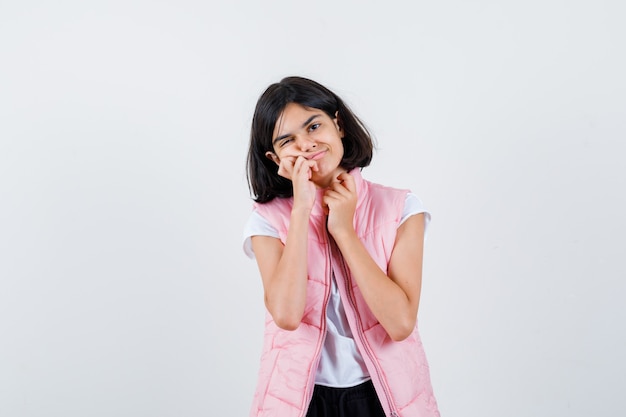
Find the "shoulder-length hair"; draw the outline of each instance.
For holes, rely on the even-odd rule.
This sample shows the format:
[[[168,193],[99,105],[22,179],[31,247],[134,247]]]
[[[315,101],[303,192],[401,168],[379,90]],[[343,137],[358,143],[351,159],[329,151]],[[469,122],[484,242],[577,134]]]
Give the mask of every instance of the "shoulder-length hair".
[[[266,152],[273,151],[272,137],[276,122],[289,103],[296,103],[308,108],[323,110],[332,119],[336,118],[344,133],[343,141],[344,154],[339,166],[349,171],[354,168],[368,166],[372,158],[374,145],[370,134],[365,126],[359,119],[337,95],[317,82],[305,78],[292,76],[284,78],[278,83],[271,84],[259,98],[253,116],[246,170],[248,183],[254,200],[259,203],[266,203],[277,197],[291,197],[293,193],[292,182],[277,174],[278,168],[275,162],[266,157]]]

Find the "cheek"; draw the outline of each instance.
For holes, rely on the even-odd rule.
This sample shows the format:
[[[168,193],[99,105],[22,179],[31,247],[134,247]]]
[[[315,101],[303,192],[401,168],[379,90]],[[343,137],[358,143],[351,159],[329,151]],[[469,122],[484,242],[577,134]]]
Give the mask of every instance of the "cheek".
[[[343,145],[343,141],[340,140],[340,142],[338,147],[339,153],[339,159],[342,160],[344,156],[345,152],[345,149]]]
[[[297,158],[298,153],[291,147],[287,147],[286,149],[282,149],[277,152],[276,153],[281,160],[287,158],[296,156]]]

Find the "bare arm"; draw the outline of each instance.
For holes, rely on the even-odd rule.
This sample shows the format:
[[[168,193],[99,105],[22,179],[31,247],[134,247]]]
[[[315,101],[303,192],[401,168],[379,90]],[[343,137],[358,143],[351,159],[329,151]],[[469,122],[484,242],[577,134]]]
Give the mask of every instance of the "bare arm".
[[[285,245],[277,238],[265,236],[252,236],[251,241],[263,282],[265,305],[277,326],[286,330],[295,330],[299,325],[303,316],[306,302],[308,237],[308,232],[310,213],[315,200],[315,187],[310,180],[311,170],[316,168],[315,163],[301,157],[295,160],[281,160],[281,169],[289,170],[286,175],[293,179],[294,189],[294,203],[292,209],[289,228],[286,239]]]
[[[354,230],[352,221],[356,204],[356,190],[352,179],[347,173],[339,177],[342,182],[334,184],[331,191],[326,194],[325,201],[329,208],[329,230],[336,242],[365,300],[372,312],[393,340],[400,341],[409,336],[414,329],[417,317],[421,288],[424,229],[424,214],[413,215],[399,227],[388,268],[387,275],[380,269],[365,248]]]
[[[277,325],[286,330],[293,330],[297,328],[303,316],[306,298],[307,272],[307,253],[307,237],[309,217],[308,212],[292,212],[290,225],[285,246],[278,238],[263,236],[253,236],[251,240],[263,282],[265,305]]]
[[[421,290],[424,224],[424,214],[419,214],[410,217],[399,228],[391,258],[388,267],[387,276],[377,265],[358,238],[356,234],[338,236],[336,240],[346,262],[366,302],[378,320],[393,340],[400,341],[409,336],[415,327],[416,322]]]

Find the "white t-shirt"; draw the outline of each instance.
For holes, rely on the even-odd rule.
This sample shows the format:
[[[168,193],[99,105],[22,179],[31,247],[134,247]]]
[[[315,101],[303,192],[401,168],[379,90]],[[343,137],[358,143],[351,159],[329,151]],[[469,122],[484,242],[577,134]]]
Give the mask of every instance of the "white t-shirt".
[[[341,388],[354,386],[371,379],[353,338],[334,277],[333,276],[330,296],[326,312],[327,332],[318,367],[315,384]],[[243,249],[247,256],[254,260],[254,254],[251,243],[251,237],[259,235],[280,238],[277,230],[263,217],[257,211],[253,211],[245,225],[243,237],[244,238]],[[430,215],[425,209],[420,199],[414,193],[407,193],[400,225],[412,215],[424,213],[425,223],[425,232],[430,221]]]

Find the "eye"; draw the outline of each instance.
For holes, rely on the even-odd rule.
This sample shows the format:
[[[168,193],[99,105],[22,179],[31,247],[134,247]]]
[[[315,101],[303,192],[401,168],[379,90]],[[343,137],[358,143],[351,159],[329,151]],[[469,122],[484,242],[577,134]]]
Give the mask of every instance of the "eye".
[[[320,127],[321,124],[319,123],[314,123],[310,125],[309,130],[309,131],[313,131]]]
[[[293,138],[289,137],[284,139],[279,143],[279,147],[282,147],[293,141]]]

